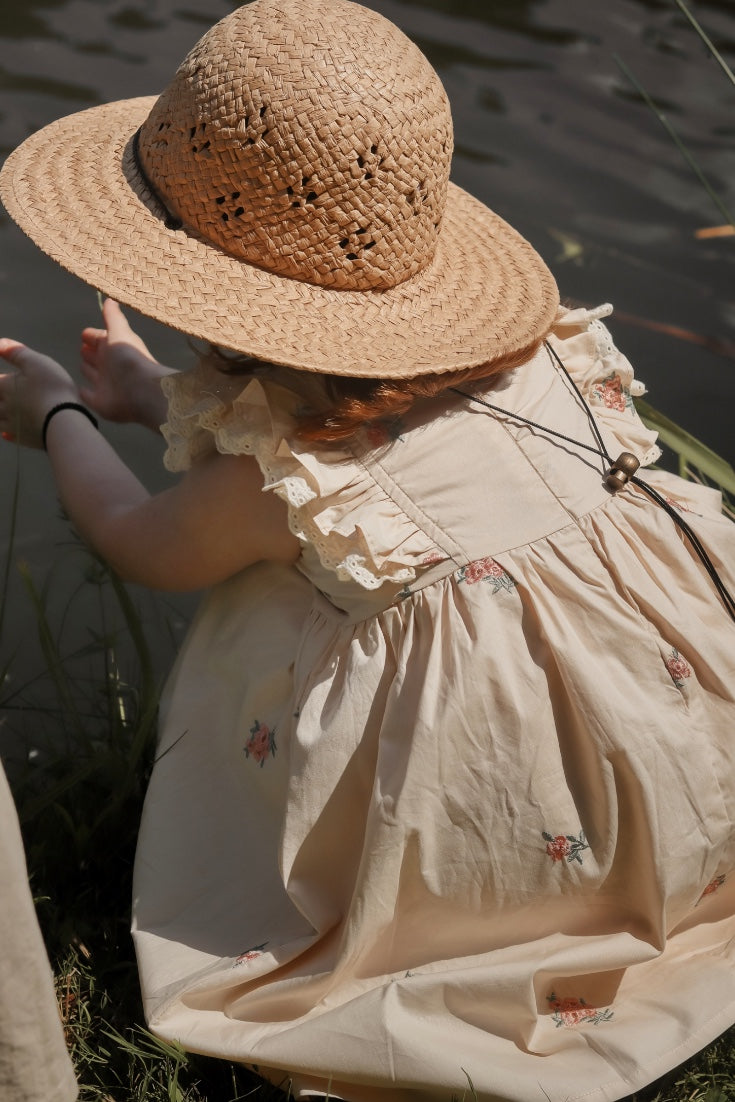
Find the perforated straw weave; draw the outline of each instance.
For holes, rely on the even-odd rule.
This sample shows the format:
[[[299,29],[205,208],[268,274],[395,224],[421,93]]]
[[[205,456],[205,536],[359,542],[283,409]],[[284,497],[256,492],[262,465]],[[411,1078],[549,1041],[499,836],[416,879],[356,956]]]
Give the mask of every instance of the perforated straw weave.
[[[0,175],[0,195],[12,217],[46,253],[101,291],[176,328],[219,345],[300,369],[356,376],[407,377],[474,366],[526,347],[548,331],[559,303],[553,276],[527,241],[488,208],[448,181],[453,147],[449,102],[437,75],[417,47],[385,17],[348,0],[255,0],[216,24],[192,50],[161,97],[114,102],[58,120],[31,137],[9,157]]]

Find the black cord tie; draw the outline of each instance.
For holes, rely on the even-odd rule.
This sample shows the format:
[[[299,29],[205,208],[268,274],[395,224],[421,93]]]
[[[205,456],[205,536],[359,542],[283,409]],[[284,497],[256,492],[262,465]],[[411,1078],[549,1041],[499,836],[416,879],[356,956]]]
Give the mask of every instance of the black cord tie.
[[[605,484],[613,494],[629,482],[638,487],[666,512],[676,526],[687,538],[710,578],[732,620],[735,621],[735,601],[719,575],[700,539],[680,513],[657,491],[635,474],[641,463],[632,453],[624,451],[614,461],[607,450],[592,410],[556,352],[546,340],[544,345],[554,364],[559,368],[587,417],[597,446],[589,445],[502,407],[454,387],[449,389],[464,398],[477,403],[503,416],[600,456],[610,466],[604,475]]]
[[[178,230],[182,228],[184,222],[169,211],[166,204],[146,173],[141,161],[139,147],[139,138],[142,126],[133,135],[131,146],[134,161],[138,172],[145,186],[165,213],[164,226],[170,230]]]

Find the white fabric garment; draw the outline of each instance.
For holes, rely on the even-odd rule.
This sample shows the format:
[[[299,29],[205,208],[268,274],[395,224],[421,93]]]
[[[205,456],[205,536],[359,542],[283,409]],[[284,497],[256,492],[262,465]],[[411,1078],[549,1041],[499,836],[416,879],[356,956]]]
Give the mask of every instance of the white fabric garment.
[[[0,1094],[1,1102],[73,1102],[78,1093],[72,1065],[66,1049],[63,1031],[55,996],[51,971],[37,920],[29,886],[22,841],[15,809],[3,770],[0,765],[0,947]]]

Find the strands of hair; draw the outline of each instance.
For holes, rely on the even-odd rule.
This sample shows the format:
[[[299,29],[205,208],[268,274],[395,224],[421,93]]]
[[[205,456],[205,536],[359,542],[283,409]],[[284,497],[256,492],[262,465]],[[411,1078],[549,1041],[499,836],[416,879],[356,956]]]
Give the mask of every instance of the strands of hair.
[[[346,444],[373,425],[403,416],[419,401],[434,398],[449,388],[482,380],[489,383],[503,373],[521,366],[532,358],[542,342],[538,340],[516,352],[467,369],[405,379],[378,378],[374,379],[324,375],[325,408],[314,413],[304,414],[299,418],[296,434],[299,440],[312,444]],[[259,359],[232,353],[210,346],[202,358],[224,373],[247,375],[273,366]]]

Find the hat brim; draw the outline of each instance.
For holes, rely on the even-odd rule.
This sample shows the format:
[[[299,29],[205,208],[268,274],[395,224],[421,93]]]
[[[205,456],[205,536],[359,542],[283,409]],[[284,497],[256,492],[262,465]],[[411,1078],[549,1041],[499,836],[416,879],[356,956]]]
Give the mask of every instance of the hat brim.
[[[132,136],[149,115],[155,96],[112,102],[62,118],[34,134],[9,156],[0,174],[0,195],[10,215],[45,253],[103,293],[174,328],[217,345],[299,369],[359,377],[411,377],[472,367],[521,350],[548,333],[559,303],[556,283],[540,256],[520,234],[487,207],[451,183],[432,264],[417,275],[387,291],[339,291],[280,276],[234,258],[190,231],[167,229],[157,203],[138,172],[131,150]]]

